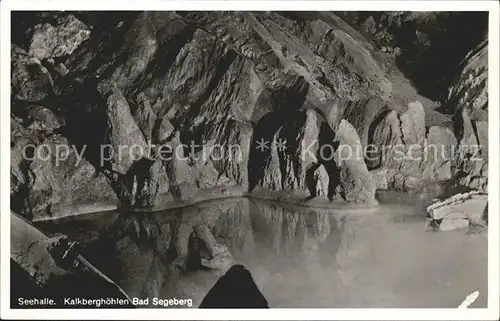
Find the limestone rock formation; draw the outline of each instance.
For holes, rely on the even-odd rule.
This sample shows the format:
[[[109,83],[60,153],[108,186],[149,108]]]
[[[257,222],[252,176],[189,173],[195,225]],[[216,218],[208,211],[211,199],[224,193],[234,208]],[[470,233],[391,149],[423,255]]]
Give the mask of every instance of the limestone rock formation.
[[[369,171],[372,176],[376,185],[376,189],[379,189],[384,190],[388,189],[387,172],[387,168],[383,167],[382,167]]]
[[[33,105],[29,107],[28,114],[28,119],[32,122],[27,128],[36,131],[41,131],[52,132],[57,129],[61,127],[59,120],[55,114],[49,109],[42,106]]]
[[[415,188],[423,178],[421,164],[427,157],[425,146],[426,135],[425,118],[425,112],[421,103],[417,101],[408,104],[406,111],[400,114],[395,111],[384,112],[378,117],[381,118],[374,123],[373,134],[370,138],[369,142],[371,149],[369,154],[367,155],[370,161],[371,168],[376,168],[379,166],[383,166],[387,168],[387,181],[392,188],[409,191]]]
[[[487,121],[488,114],[480,111],[487,111],[488,105],[487,85],[488,69],[488,41],[480,43],[477,47],[471,49],[463,59],[459,73],[450,87],[448,93],[448,101],[447,106],[450,112],[461,110],[466,108],[476,112],[476,116],[478,120]]]
[[[40,60],[35,57],[31,57],[22,52],[13,52],[11,64],[12,92],[15,99],[31,102],[41,101],[50,96],[53,84],[53,80],[48,70],[41,64]]]
[[[437,221],[440,225],[440,230],[448,230],[470,225],[468,223],[484,225],[485,221],[485,215],[484,214],[487,209],[488,196],[484,193],[476,191],[462,194],[457,194],[443,201],[437,202],[427,207],[427,211],[433,221]]]
[[[461,72],[450,87],[445,107],[450,112],[454,113],[456,121],[456,134],[459,141],[455,170],[458,178],[461,184],[478,190],[487,191],[488,173],[488,87],[487,79],[488,69],[488,47],[486,42],[471,50],[464,60]]]
[[[480,14],[416,13],[351,14],[327,12],[179,12],[120,12],[112,17],[106,14],[58,12],[15,14],[17,30],[13,38],[12,62],[13,142],[11,146],[11,197],[16,211],[30,218],[53,216],[63,207],[74,209],[84,204],[108,204],[137,209],[163,208],[174,204],[202,199],[257,192],[272,196],[291,195],[301,200],[336,201],[366,205],[376,204],[374,193],[377,187],[417,192],[429,182],[449,181],[475,189],[487,190],[487,162],[473,162],[469,154],[448,158],[448,152],[473,143],[483,146],[479,155],[487,156],[486,75],[487,46],[479,46],[485,35],[480,29],[485,19]],[[64,161],[55,167],[54,160],[26,160],[21,151],[30,143],[37,152],[45,143],[52,149],[59,144],[74,146],[83,153],[79,166],[70,168]],[[441,40],[446,44],[453,43],[462,23],[468,21],[474,26],[474,36],[461,45],[448,61],[443,61]],[[432,59],[447,66],[442,71],[453,70],[446,79],[436,78],[430,67]],[[426,145],[441,146],[444,154],[429,154]],[[446,28],[427,28],[436,22],[442,22]],[[439,95],[428,90],[438,81]],[[407,67],[425,62],[422,71]],[[396,32],[401,25],[406,31]]]
[[[57,58],[69,55],[83,42],[89,38],[91,32],[87,26],[72,15],[69,14],[58,17],[55,25],[48,23],[39,24],[33,27],[32,33],[32,37],[29,49],[29,54],[34,57],[40,59]]]
[[[123,175],[126,174],[134,162],[148,156],[149,153],[144,136],[134,119],[132,115],[127,101],[114,82],[103,82],[98,85],[98,90],[105,104],[107,129],[106,127],[106,137],[104,146],[106,154],[100,156],[110,160],[112,170]]]
[[[81,158],[81,151],[76,150],[63,136],[54,135],[42,142],[34,151],[35,156],[29,167],[29,171],[34,174],[34,181],[30,193],[25,201],[28,207],[38,220],[45,217],[58,217],[99,210],[116,208],[117,198],[107,179],[101,174],[87,161]]]
[[[453,178],[452,168],[454,161],[457,143],[456,139],[453,133],[449,128],[437,126],[434,126],[429,129],[426,140],[425,147],[425,157],[422,163],[423,172],[422,170],[423,179],[427,181],[445,181]]]
[[[443,218],[439,224],[439,231],[448,231],[456,229],[464,228],[469,226],[470,222],[465,214],[457,212],[454,212],[447,215]]]
[[[347,201],[357,203],[365,203],[369,205],[377,204],[374,196],[376,184],[372,176],[369,172],[364,161],[364,155],[360,141],[356,131],[349,122],[342,120],[336,133],[339,144],[335,159],[340,169],[340,173],[342,189],[341,194]]]

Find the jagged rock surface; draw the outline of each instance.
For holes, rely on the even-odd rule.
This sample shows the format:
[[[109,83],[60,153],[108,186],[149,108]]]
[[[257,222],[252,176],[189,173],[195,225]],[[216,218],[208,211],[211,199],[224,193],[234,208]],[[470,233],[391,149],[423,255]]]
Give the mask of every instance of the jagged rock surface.
[[[487,121],[478,110],[485,110],[485,46],[469,55],[457,74],[443,110],[435,109],[436,103],[422,96],[398,70],[395,62],[376,49],[381,43],[365,35],[380,32],[381,28],[390,34],[396,26],[417,22],[409,45],[400,47],[406,61],[421,61],[406,54],[412,49],[427,53],[438,40],[447,38],[447,30],[421,31],[426,22],[442,19],[439,15],[419,13],[405,15],[398,13],[367,19],[361,27],[347,15],[343,15],[351,25],[332,12],[163,12],[121,13],[111,17],[94,13],[15,14],[20,32],[14,33],[12,57],[12,89],[14,136],[11,152],[11,196],[17,211],[37,217],[51,216],[50,212],[63,206],[113,201],[124,207],[159,208],[170,202],[195,200],[203,195],[224,196],[260,189],[334,201],[375,204],[374,194],[376,186],[407,190],[418,190],[425,181],[455,180],[472,188],[486,189],[487,163],[480,165],[459,157],[451,161],[441,155],[417,161],[382,157],[382,148],[400,146],[405,157],[411,152],[427,155],[422,146],[413,150],[410,146],[430,143],[446,147],[467,145],[472,138],[487,141]],[[73,144],[81,150],[85,146],[84,160],[78,169],[60,169],[40,161],[26,162],[20,153],[30,141],[37,147],[45,142]],[[357,157],[344,161],[340,159],[347,145]],[[115,153],[103,161],[102,146],[107,146]],[[456,19],[449,15],[445,18],[452,26],[457,21],[467,21],[466,15]],[[362,149],[371,144],[379,149],[368,153]],[[70,188],[78,191],[68,196],[60,191]],[[459,111],[453,119],[446,112],[451,109]],[[266,143],[262,151],[257,149],[260,138]],[[376,183],[373,178],[384,174],[386,179]],[[462,105],[475,105],[473,113]],[[382,166],[388,171],[377,171]]]
[[[11,64],[11,73],[12,81],[11,85],[13,98],[16,99],[29,102],[34,102],[41,101],[50,96],[53,84],[53,80],[48,70],[41,63],[39,59],[28,56],[24,51],[17,52],[13,50]]]
[[[354,127],[346,120],[342,120],[337,131],[337,135],[339,146],[335,156],[335,161],[340,168],[340,176],[342,188],[341,194],[347,201],[356,203],[357,202],[365,203],[369,205],[377,204],[374,196],[376,187],[374,179],[370,174],[365,163],[363,150],[360,140]]]
[[[437,202],[427,207],[427,211],[432,220],[438,222],[440,230],[445,231],[467,226],[470,224],[474,224],[485,225],[487,218],[487,210],[488,195],[484,193],[475,191],[470,193],[457,194],[445,200]]]
[[[32,31],[32,37],[29,49],[29,54],[34,57],[40,59],[58,58],[64,56],[70,55],[80,44],[89,38],[91,32],[87,26],[72,15],[65,15],[58,17],[54,24],[48,23],[39,24],[35,26]]]
[[[458,147],[459,151],[454,170],[460,184],[483,191],[487,191],[488,175],[488,85],[487,81],[488,67],[488,60],[487,41],[469,52],[463,63],[462,71],[450,88],[447,100],[445,106],[449,112],[453,112],[456,119],[456,132],[459,143]]]
[[[86,212],[85,207],[92,208],[101,206],[103,208],[116,207],[118,200],[106,177],[101,174],[85,159],[80,159],[79,152],[73,148],[69,150],[57,148],[61,146],[71,146],[65,137],[54,135],[41,142],[34,152],[36,156],[29,166],[29,171],[34,174],[34,181],[26,201],[26,206],[36,218],[44,217],[73,215],[82,212]]]

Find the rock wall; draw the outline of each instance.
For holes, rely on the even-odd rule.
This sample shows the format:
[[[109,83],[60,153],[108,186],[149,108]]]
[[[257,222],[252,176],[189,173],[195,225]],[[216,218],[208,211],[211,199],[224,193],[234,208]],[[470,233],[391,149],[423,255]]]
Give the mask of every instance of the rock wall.
[[[482,12],[416,12],[405,12],[401,11],[385,12],[343,12],[339,15],[358,28],[361,32],[372,40],[378,50],[395,59],[400,70],[412,81],[422,94],[435,100],[442,100],[453,80],[461,71],[457,68],[469,51],[473,50],[487,37],[488,29],[488,12]]]
[[[447,99],[444,107],[455,116],[455,130],[461,153],[461,157],[456,160],[455,175],[461,184],[483,191],[487,192],[488,174],[488,60],[488,45],[487,41],[470,51],[462,63],[461,72],[456,78],[449,90]]]
[[[375,205],[375,188],[418,189],[425,182],[457,179],[458,184],[485,189],[487,167],[471,164],[469,158],[459,157],[451,160],[441,153],[415,161],[406,157],[413,153],[428,156],[425,144],[437,145],[448,151],[453,147],[469,145],[470,138],[487,140],[486,121],[477,110],[484,110],[487,45],[467,56],[445,101],[432,101],[422,96],[367,34],[374,33],[343,14],[348,23],[332,12],[135,12],[115,14],[112,18],[103,13],[15,13],[13,25],[24,32],[14,33],[12,50],[11,183],[12,209],[28,217],[37,219],[116,206],[139,209],[161,208],[206,198],[262,192],[292,195],[308,200]],[[387,30],[410,19],[377,17]],[[403,159],[384,158],[381,149],[400,147]],[[469,107],[471,94],[478,98],[473,113]],[[40,151],[50,151],[51,157],[40,159]],[[418,27],[430,20],[417,17]],[[68,154],[63,162],[59,161],[61,151]],[[432,31],[445,39],[446,32]],[[429,74],[428,82],[438,81]],[[370,146],[378,148],[374,151],[364,150]],[[442,102],[445,109],[434,108]],[[458,110],[450,116],[449,109]]]

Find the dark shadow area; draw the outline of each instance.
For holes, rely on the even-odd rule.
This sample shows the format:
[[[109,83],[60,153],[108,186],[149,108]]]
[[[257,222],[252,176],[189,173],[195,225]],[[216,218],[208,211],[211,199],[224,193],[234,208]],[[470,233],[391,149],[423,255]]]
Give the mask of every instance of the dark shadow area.
[[[313,163],[306,171],[306,185],[308,189],[311,194],[306,200],[312,199],[313,198],[317,196],[316,184],[316,180],[314,178],[314,173],[316,170],[321,165],[318,163]]]
[[[97,79],[89,79],[84,84],[79,84],[68,77],[64,77],[65,85],[70,91],[67,95],[62,96],[58,101],[57,107],[57,112],[63,115],[66,122],[64,126],[59,130],[61,134],[68,138],[70,142],[76,146],[79,153],[85,147],[84,158],[90,162],[97,170],[102,169],[106,169],[107,164],[101,164],[101,156],[106,157],[110,155],[101,155],[101,148],[105,142],[108,126],[107,122],[108,118],[106,114],[106,103],[100,94],[97,89]],[[83,96],[86,99],[82,100]]]
[[[442,99],[452,82],[460,71],[459,66],[466,54],[477,46],[487,36],[488,28],[488,12],[455,12],[433,21],[426,21],[425,25],[416,25],[416,21],[407,21],[401,27],[393,26],[388,31],[394,35],[394,41],[402,50],[403,54],[397,58],[397,65],[419,90],[421,94],[435,100]],[[427,34],[429,45],[422,44],[415,32],[416,28]]]
[[[200,308],[269,308],[267,301],[258,288],[250,272],[243,265],[234,265],[222,276],[207,294],[201,303]]]
[[[337,165],[334,160],[334,155],[333,155],[338,148],[339,147],[339,143],[333,130],[326,122],[321,123],[321,128],[319,138],[319,146],[331,146],[331,148],[323,148],[318,151],[317,158],[320,164],[324,166],[328,174],[329,178],[328,195],[328,199],[332,200],[336,193],[337,186],[339,186],[341,182],[340,179],[340,169]]]
[[[295,110],[286,111],[278,110],[267,114],[262,117],[255,127],[250,147],[250,151],[248,164],[249,182],[249,191],[253,190],[258,184],[265,172],[265,167],[271,156],[272,144],[275,139],[277,143],[281,140],[286,143],[286,149],[278,150],[278,154],[280,158],[280,170],[285,170],[282,167],[287,165],[282,160],[283,154],[296,150],[297,146],[296,136],[300,126],[303,126],[305,119],[305,113]],[[275,136],[279,130],[279,137]]]
[[[362,33],[364,37],[380,48],[384,47],[401,50],[396,57],[396,65],[412,83],[420,94],[436,101],[440,101],[446,98],[448,89],[460,72],[460,65],[466,55],[488,37],[488,12],[474,12],[470,11],[456,12],[452,11],[432,12],[421,12],[353,11],[340,11],[335,13]]]
[[[252,191],[256,186],[261,178],[271,151],[271,145],[275,137],[276,132],[282,127],[282,131],[277,138],[285,142],[286,149],[282,150],[280,154],[289,153],[290,150],[295,150],[298,143],[296,139],[297,130],[302,126],[305,119],[305,113],[299,109],[304,105],[309,86],[302,76],[292,79],[289,87],[277,92],[269,91],[271,103],[277,106],[275,110],[262,116],[254,127],[253,135],[251,141],[248,165],[249,181],[249,190]]]

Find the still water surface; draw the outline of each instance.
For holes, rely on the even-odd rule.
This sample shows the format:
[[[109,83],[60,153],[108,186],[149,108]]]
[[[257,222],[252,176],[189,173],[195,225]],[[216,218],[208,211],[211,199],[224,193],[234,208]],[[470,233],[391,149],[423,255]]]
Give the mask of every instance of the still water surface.
[[[340,308],[358,307],[403,308],[456,308],[471,292],[480,291],[479,297],[470,308],[487,306],[487,232],[470,234],[466,231],[434,232],[428,229],[423,208],[418,201],[409,202],[406,195],[385,193],[380,207],[370,212],[347,210],[321,210],[245,198],[236,198],[203,203],[183,209],[145,214],[98,213],[38,224],[42,230],[52,234],[63,233],[81,241],[85,248],[85,256],[105,273],[111,277],[132,297],[191,298],[195,308],[232,262],[242,264],[249,269],[261,291],[272,307],[296,308],[317,307]],[[193,241],[193,231],[201,227],[208,227],[219,245],[225,245],[234,261],[220,260],[219,269],[203,269],[198,265],[204,245]],[[173,261],[185,251],[189,251],[187,271],[180,273],[174,266]]]

